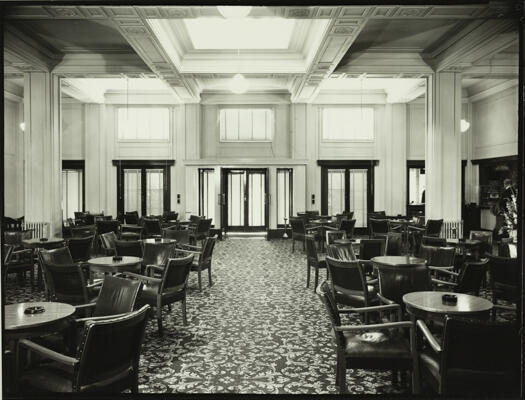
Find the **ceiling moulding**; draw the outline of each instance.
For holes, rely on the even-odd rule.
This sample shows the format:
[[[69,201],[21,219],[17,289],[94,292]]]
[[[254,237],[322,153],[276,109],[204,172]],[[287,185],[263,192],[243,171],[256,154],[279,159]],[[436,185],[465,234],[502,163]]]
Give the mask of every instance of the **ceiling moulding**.
[[[124,54],[120,53],[112,54],[93,54],[83,53],[81,54],[66,54],[61,61],[57,64],[53,70],[54,73],[60,74],[65,76],[73,74],[98,75],[104,74],[117,75],[121,74],[128,75],[147,75],[152,73],[148,67],[138,55],[134,53],[130,53]]]
[[[131,104],[135,105],[154,104],[169,104],[167,105],[179,104],[179,102],[173,93],[164,91],[152,92],[142,91],[133,91],[128,94],[120,91],[107,91],[104,96],[104,102],[107,104]]]
[[[232,94],[231,92],[223,91],[212,92],[204,91],[201,95],[201,104],[205,105],[228,104],[226,105],[249,104],[290,104],[290,94],[284,91],[271,93],[266,92],[256,93],[251,92],[243,94]]]
[[[511,79],[500,84],[481,91],[477,93],[473,94],[468,97],[468,102],[475,102],[486,98],[518,85],[518,80],[514,79]]]
[[[408,52],[404,52],[400,53],[396,52],[357,52],[352,54],[344,64],[337,67],[333,74],[360,74],[364,73],[371,74],[383,73],[390,74],[426,74],[433,73],[432,69],[423,59],[420,54]]]
[[[279,17],[299,19],[314,19],[342,17],[355,17],[377,19],[393,18],[414,19],[467,19],[488,17],[495,18],[512,18],[517,14],[516,4],[506,1],[493,1],[489,4],[471,5],[404,6],[377,6],[373,7],[353,6],[321,6],[301,7],[297,6],[281,7],[260,7],[254,6],[248,17]],[[49,19],[53,18],[64,19],[78,19],[82,18],[95,19],[122,18],[173,19],[208,17],[222,17],[216,6],[116,6],[38,6],[30,5],[10,7],[7,13],[8,18],[31,19]]]
[[[76,82],[72,82],[67,79],[63,79],[61,82],[61,92],[83,103],[96,103],[100,104],[104,103],[104,91],[98,88],[91,85],[83,84],[77,81]]]
[[[247,165],[265,167],[269,165],[286,167],[295,165],[299,166],[308,164],[308,160],[290,159],[278,159],[274,158],[256,159],[241,159],[243,158],[236,159],[232,158],[227,160],[228,161],[213,159],[204,159],[206,158],[198,160],[182,160],[183,164],[189,166],[219,166],[225,168],[241,168]]]
[[[385,91],[381,89],[373,89],[369,90],[360,91],[354,90],[321,90],[313,100],[312,104],[350,104],[355,105],[368,104],[385,104],[387,96]]]

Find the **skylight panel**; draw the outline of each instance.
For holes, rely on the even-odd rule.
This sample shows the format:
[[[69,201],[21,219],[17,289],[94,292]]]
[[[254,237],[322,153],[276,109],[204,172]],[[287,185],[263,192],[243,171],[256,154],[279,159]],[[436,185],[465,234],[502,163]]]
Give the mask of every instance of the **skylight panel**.
[[[183,19],[194,48],[198,50],[241,49],[288,49],[295,23],[293,19],[275,18],[250,18],[234,19],[212,18],[200,18],[196,19]]]

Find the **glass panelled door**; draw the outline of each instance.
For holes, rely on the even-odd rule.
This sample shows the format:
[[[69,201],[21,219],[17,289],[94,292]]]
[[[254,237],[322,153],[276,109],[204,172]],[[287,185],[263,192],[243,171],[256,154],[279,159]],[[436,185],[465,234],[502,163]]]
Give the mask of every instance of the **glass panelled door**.
[[[367,161],[332,162],[328,161],[318,163],[322,166],[321,183],[322,187],[321,200],[321,210],[323,214],[335,215],[344,211],[353,211],[356,222],[355,228],[366,228],[368,210],[373,210],[373,162]]]
[[[141,173],[141,169],[124,169],[124,212],[129,212],[136,211],[140,214],[142,213],[141,200],[142,196]]]
[[[224,197],[223,210],[223,220],[227,222],[226,228],[230,230],[246,231],[263,230],[268,226],[267,217],[268,213],[267,190],[267,170],[241,169],[223,169],[223,193]]]
[[[164,191],[163,188],[164,184],[163,169],[146,169],[146,215],[162,215],[164,207],[163,206],[164,201],[163,196]]]

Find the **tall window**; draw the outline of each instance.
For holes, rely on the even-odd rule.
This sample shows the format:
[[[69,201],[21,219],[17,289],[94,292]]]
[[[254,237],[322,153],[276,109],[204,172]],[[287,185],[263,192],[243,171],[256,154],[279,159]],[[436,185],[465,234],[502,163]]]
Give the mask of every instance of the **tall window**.
[[[141,215],[151,216],[150,215],[158,216],[170,210],[170,167],[174,164],[174,160],[114,160],[113,165],[117,167],[117,188],[118,194],[117,205],[118,213],[137,211]]]
[[[169,109],[165,107],[123,107],[118,109],[117,118],[118,140],[140,140],[149,141],[147,140],[165,141],[169,140]]]
[[[74,212],[84,211],[84,160],[63,160],[62,165],[62,202],[63,218],[74,218]]]
[[[206,169],[202,168],[204,169],[199,169],[199,215],[204,216],[207,218],[215,218],[215,190],[214,169]]]
[[[371,107],[353,106],[351,107],[327,107],[322,109],[322,139],[328,141],[372,141],[374,138],[374,109]]]
[[[283,226],[289,219],[290,215],[293,215],[292,203],[293,189],[293,169],[289,168],[278,168],[277,171],[277,226]]]
[[[271,141],[273,133],[273,110],[261,108],[226,108],[220,110],[219,123],[220,121],[220,141]]]
[[[424,196],[425,188],[425,168],[409,168],[409,180],[408,178],[409,186],[409,205],[420,204],[424,204],[425,202]]]

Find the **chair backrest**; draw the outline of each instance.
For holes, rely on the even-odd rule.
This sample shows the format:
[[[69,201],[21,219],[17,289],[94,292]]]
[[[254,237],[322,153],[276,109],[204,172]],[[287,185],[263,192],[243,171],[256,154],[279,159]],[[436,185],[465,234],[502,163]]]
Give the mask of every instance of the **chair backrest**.
[[[305,224],[303,218],[299,217],[291,217],[289,218],[292,231],[292,233],[306,234],[305,228]]]
[[[56,301],[72,304],[86,304],[89,300],[87,286],[87,275],[78,264],[62,264],[44,263],[43,267],[45,270],[46,281],[48,285],[47,289],[51,298]]]
[[[84,220],[85,218],[86,213],[84,212],[77,211],[79,212],[74,212],[74,218],[77,220]]]
[[[202,217],[197,215],[190,215],[189,220],[191,224],[195,224],[195,226]]]
[[[326,244],[329,245],[333,244],[336,239],[347,239],[346,232],[342,230],[327,230],[326,233]]]
[[[404,267],[392,267],[381,265],[377,266],[377,270],[379,281],[379,291],[382,296],[398,304],[403,305],[403,296],[408,293],[418,291],[432,291],[432,285],[430,272],[425,263],[417,265],[412,265]]]
[[[117,236],[119,234],[120,228],[120,221],[116,220],[105,220],[101,219],[103,220],[97,220],[96,223],[97,234],[102,234],[110,232],[114,232]]]
[[[149,243],[145,242],[143,250],[143,265],[147,265],[151,264],[158,265],[164,265],[169,257],[171,257],[173,252],[175,248],[175,244],[171,243],[161,243],[163,242],[155,243]]]
[[[344,295],[353,296],[355,295],[362,296],[366,299],[368,298],[368,288],[365,276],[361,263],[357,260],[354,261],[340,260],[327,256],[326,261],[333,287],[336,292],[340,292]]]
[[[441,247],[446,247],[446,238],[436,237],[431,236],[423,235],[421,241],[422,245],[432,246]]]
[[[124,215],[124,220],[126,224],[137,225],[139,224],[139,215],[137,211],[132,211],[130,212],[125,212]]]
[[[88,225],[95,225],[96,217],[102,217],[103,215],[103,213],[96,214],[86,213],[84,216],[85,223]]]
[[[200,260],[201,263],[210,263],[212,258],[213,252],[214,247],[216,243],[216,237],[210,237],[206,238],[203,244],[202,249]]]
[[[382,219],[370,218],[369,221],[369,227],[371,231],[371,235],[373,236],[376,234],[387,234],[389,231],[389,221],[386,219]]]
[[[162,233],[160,219],[150,218],[143,218],[143,225],[145,232],[146,235],[161,235]]]
[[[22,230],[22,226],[24,222],[24,216],[23,216],[19,218],[13,218],[5,216],[3,217],[2,218],[2,231],[20,231]]]
[[[402,237],[401,233],[393,232],[389,232],[387,235],[386,242],[386,246],[385,255],[392,256],[397,256],[402,254]]]
[[[142,243],[137,240],[115,240],[115,250],[117,256],[129,256],[138,257],[142,258],[143,254],[143,250]]]
[[[68,247],[62,247],[50,250],[41,249],[37,252],[42,263],[49,264],[65,265],[74,263],[74,260],[70,251]]]
[[[119,378],[129,383],[131,371],[137,375],[142,342],[143,340],[149,306],[145,305],[139,310],[120,317],[94,321],[86,321],[76,358],[80,359],[79,366],[74,377],[73,387],[74,391],[83,390],[88,390],[109,382],[113,383]]]
[[[163,230],[164,238],[173,239],[174,239],[179,243],[184,244],[188,244],[189,242],[189,230],[187,229],[178,230],[174,229],[165,229]]]
[[[440,235],[443,223],[443,219],[433,220],[434,219],[429,219],[426,224],[425,235],[430,236],[436,236],[436,237]]]
[[[323,281],[316,289],[317,294],[323,303],[330,319],[336,340],[337,347],[340,349],[344,349],[345,339],[343,333],[335,330],[335,328],[341,326],[341,320],[338,312],[336,299],[334,297],[333,292],[330,287],[327,281]]]
[[[4,242],[5,244],[9,244],[17,246],[20,246],[22,241],[23,240],[32,238],[32,230],[19,230],[17,231],[5,231],[3,232],[4,238]]]
[[[70,227],[71,236],[74,237],[84,237],[91,236],[96,234],[96,226],[94,225],[81,225],[83,226],[78,226]]]
[[[503,298],[512,301],[516,301],[520,291],[520,267],[517,258],[512,258],[489,255],[489,265],[490,281],[493,289],[503,290],[506,294],[506,296],[497,295],[499,298]]]
[[[340,222],[338,226],[338,229],[346,232],[346,234],[347,238],[351,238],[353,237],[356,220],[348,218],[349,219],[343,218]]]
[[[488,259],[486,259],[482,261],[469,261],[465,262],[458,277],[457,282],[458,285],[454,288],[456,292],[463,293],[472,294],[479,297],[480,288],[487,271],[488,267]]]
[[[196,230],[196,233],[208,233],[210,229],[212,221],[211,217],[207,219],[205,218],[201,219],[197,222]]]
[[[454,260],[456,252],[456,247],[440,247],[425,245],[421,245],[417,256],[426,260],[428,266],[443,267],[450,266],[454,266]]]
[[[142,289],[142,281],[136,280],[128,279],[107,275],[104,279],[93,313],[94,317],[120,314],[132,312],[137,298]]]
[[[443,395],[477,395],[482,397],[507,395],[511,393],[519,394],[520,354],[520,339],[517,326],[505,323],[483,321],[478,319],[464,319],[456,317],[446,317],[444,326],[443,349],[440,366]]]
[[[305,235],[305,248],[307,260],[311,262],[317,263],[319,262],[317,246],[316,245],[314,236],[310,235]]]
[[[6,264],[9,262],[14,246],[8,244],[4,244],[3,247],[3,263]]]
[[[87,261],[90,256],[90,250],[92,246],[94,238],[94,235],[85,237],[77,238],[70,238],[67,242],[67,247],[69,250],[74,262],[81,261]]]
[[[100,235],[100,239],[103,247],[106,249],[115,249],[115,242],[117,239],[116,233],[112,231],[110,232],[104,233]]]
[[[193,261],[194,255],[192,254],[182,258],[169,258],[163,270],[162,281],[159,287],[159,293],[168,295],[178,293],[186,289],[188,279]]]
[[[353,248],[351,244],[332,244],[327,247],[327,255],[334,259],[341,260],[356,260],[356,257],[354,253]]]
[[[472,230],[471,229],[469,238],[475,240],[479,240],[482,244],[480,247],[481,252],[484,253],[489,252],[487,253],[492,253],[493,238],[493,234],[492,231]]]
[[[374,257],[381,256],[385,256],[386,239],[361,239],[360,244],[359,258],[362,260],[369,260]]]
[[[168,211],[164,213],[163,216],[164,221],[174,221],[178,220],[178,213],[173,211]]]

